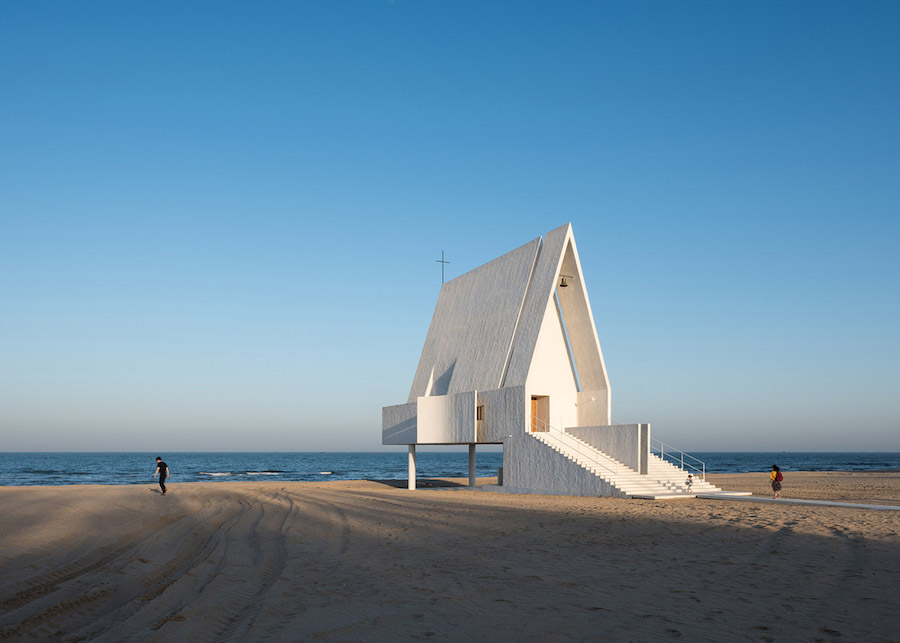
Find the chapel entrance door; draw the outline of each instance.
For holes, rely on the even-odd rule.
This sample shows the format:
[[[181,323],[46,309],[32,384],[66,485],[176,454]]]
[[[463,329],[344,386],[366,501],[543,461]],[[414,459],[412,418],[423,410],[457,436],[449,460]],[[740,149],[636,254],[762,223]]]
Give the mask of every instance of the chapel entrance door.
[[[530,431],[535,432],[542,432],[549,431],[549,396],[539,396],[533,395],[531,398],[531,406]]]

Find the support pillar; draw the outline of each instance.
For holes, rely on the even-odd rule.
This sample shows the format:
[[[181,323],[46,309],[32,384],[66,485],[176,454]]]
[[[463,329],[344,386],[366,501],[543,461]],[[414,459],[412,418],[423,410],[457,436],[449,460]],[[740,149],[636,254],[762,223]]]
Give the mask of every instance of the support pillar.
[[[416,490],[416,463],[415,461],[416,447],[413,443],[409,445],[408,466],[408,490]]]
[[[476,444],[469,444],[468,452],[469,470],[469,487],[476,487]]]
[[[645,475],[649,475],[650,449],[651,445],[650,424],[639,424],[638,428],[639,432],[639,473]]]

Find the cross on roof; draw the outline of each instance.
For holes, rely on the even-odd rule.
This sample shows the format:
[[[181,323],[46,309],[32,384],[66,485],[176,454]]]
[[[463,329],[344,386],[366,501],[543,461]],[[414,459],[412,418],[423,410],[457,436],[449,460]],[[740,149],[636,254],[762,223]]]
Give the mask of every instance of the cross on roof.
[[[443,264],[441,265],[442,273],[442,285],[444,282],[444,265],[450,263],[449,261],[445,261],[444,258],[444,252],[442,249],[442,255],[440,260],[434,260],[437,262]]]

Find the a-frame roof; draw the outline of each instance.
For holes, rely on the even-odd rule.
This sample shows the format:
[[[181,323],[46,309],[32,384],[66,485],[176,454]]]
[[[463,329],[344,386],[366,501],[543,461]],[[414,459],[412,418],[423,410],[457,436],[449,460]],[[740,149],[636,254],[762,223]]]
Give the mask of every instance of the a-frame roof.
[[[561,275],[566,275],[569,287],[558,290],[560,307],[566,323],[573,359],[584,390],[608,389],[608,383],[570,224],[567,224],[443,285],[428,333],[409,397],[410,403],[420,396],[440,395],[524,385],[530,368],[542,322]]]
[[[499,388],[522,306],[540,245],[538,238],[494,260],[445,283],[442,287],[410,393],[409,402],[420,396],[433,395]]]

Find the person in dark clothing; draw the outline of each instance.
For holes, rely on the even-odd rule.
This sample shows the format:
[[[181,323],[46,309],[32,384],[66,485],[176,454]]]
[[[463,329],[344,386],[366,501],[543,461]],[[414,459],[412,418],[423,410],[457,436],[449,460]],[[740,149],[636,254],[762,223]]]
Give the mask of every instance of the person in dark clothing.
[[[153,475],[154,477],[159,473],[159,485],[162,491],[162,495],[166,495],[166,488],[165,481],[168,476],[168,468],[166,463],[159,457],[156,458],[157,464],[157,468]]]

